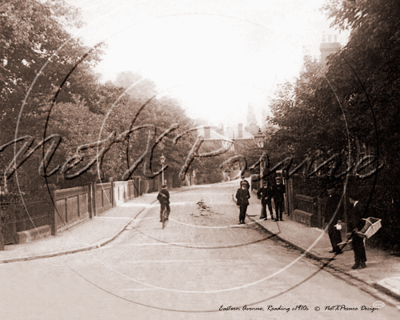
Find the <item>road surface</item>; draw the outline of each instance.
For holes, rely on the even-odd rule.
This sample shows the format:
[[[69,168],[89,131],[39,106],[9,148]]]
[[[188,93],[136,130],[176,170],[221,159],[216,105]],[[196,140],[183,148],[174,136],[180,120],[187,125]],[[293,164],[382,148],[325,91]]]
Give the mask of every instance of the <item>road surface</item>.
[[[166,227],[163,231],[159,219],[159,205],[155,203],[139,215],[116,240],[103,248],[71,255],[39,260],[0,265],[0,319],[332,319],[397,319],[400,311],[392,307],[374,308],[377,299],[337,278],[328,272],[320,269],[316,262],[301,256],[300,252],[277,240],[257,225],[247,220],[247,225],[238,225],[239,210],[231,200],[237,184],[233,182],[182,189],[171,192],[171,215]]]

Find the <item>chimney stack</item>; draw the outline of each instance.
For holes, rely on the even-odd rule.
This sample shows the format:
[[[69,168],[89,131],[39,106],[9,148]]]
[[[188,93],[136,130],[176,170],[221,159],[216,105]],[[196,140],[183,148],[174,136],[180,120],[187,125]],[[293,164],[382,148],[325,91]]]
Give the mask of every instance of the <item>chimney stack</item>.
[[[211,138],[210,127],[211,126],[205,126],[204,129],[204,139],[209,139]]]
[[[337,35],[333,36],[329,35],[328,38],[328,42],[325,42],[326,36],[327,35],[323,35],[322,38],[322,42],[320,45],[321,58],[320,61],[322,64],[326,64],[327,58],[329,55],[335,53],[341,49],[341,45],[337,41]]]
[[[224,132],[224,125],[225,124],[221,123],[220,124],[217,130],[216,129],[217,133],[218,133],[222,135],[226,134]]]
[[[244,124],[240,123],[238,125],[238,139],[244,138],[243,137],[243,125]]]

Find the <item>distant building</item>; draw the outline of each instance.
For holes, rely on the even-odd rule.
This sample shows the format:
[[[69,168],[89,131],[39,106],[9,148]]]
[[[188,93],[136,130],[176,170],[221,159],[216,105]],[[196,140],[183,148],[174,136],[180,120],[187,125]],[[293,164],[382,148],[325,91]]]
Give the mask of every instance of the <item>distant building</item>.
[[[235,144],[237,144],[249,142],[254,143],[254,135],[246,130],[244,128],[242,123],[240,123],[236,126],[231,126],[225,127],[222,123],[219,128],[208,126],[199,127],[197,130],[197,135],[200,135],[204,137],[204,144],[208,146],[219,147],[223,147],[231,151],[235,151]],[[250,128],[257,134],[259,127],[258,126]]]
[[[232,150],[235,154],[240,154],[246,157],[247,155],[246,153],[252,148],[254,148],[255,144],[254,135],[249,132],[243,128],[243,124],[241,122],[236,126],[231,126],[226,128],[225,132],[225,136],[234,141],[234,144]],[[236,166],[232,167],[229,175],[230,179],[234,179],[240,177],[241,172],[240,167],[238,163],[236,163]]]
[[[244,154],[249,148],[254,147],[254,135],[245,130],[242,123],[240,123],[236,126],[230,126],[226,127],[222,124],[218,127],[213,127],[208,125],[197,127],[197,136],[202,136],[204,140],[201,148],[206,152],[212,152],[223,148],[230,152]],[[233,167],[225,170],[222,174],[225,181],[235,178],[240,174],[240,168],[238,164]],[[196,175],[196,179],[187,178],[187,184],[205,183],[205,181],[211,181],[210,177],[206,177],[208,174],[197,174],[193,172],[194,175]],[[257,131],[259,128],[257,125]]]
[[[217,147],[221,148],[222,147],[225,149],[232,150],[234,144],[233,140],[223,134],[223,129],[222,131],[220,130],[222,129],[209,126],[202,126],[204,127],[199,127],[197,131],[197,134],[203,136],[205,142],[202,144],[209,146]]]
[[[321,58],[320,59],[321,64],[325,65],[327,61],[328,56],[337,52],[341,49],[341,45],[337,40],[337,35],[329,35],[323,34],[322,38],[322,42],[320,45]]]
[[[232,140],[250,140],[254,139],[254,136],[243,128],[243,124],[241,123],[240,123],[236,126],[230,126],[225,129],[224,135],[228,138]]]

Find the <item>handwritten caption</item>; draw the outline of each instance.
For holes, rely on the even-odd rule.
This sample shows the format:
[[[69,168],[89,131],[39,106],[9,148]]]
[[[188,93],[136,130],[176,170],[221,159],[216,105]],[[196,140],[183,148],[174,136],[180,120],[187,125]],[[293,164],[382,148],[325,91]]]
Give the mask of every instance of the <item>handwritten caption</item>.
[[[297,305],[293,307],[289,307],[281,305],[277,306],[272,305],[268,305],[263,307],[251,307],[246,305],[238,307],[226,306],[222,305],[219,307],[219,311],[258,311],[281,312],[286,312],[284,313],[293,312],[303,312],[312,310],[317,311],[333,312],[337,311],[338,312],[343,311],[341,312],[352,311],[366,311],[372,313],[379,310],[379,308],[373,306],[369,307],[364,305],[357,307],[351,307],[344,305],[330,305],[319,307],[321,306],[310,307],[306,305]]]

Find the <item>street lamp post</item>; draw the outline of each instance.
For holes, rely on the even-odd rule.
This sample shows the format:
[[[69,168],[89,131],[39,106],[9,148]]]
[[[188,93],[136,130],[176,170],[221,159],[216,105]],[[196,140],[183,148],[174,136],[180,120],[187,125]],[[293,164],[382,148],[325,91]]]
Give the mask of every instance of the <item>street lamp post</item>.
[[[160,158],[161,163],[162,167],[162,185],[164,185],[164,168],[165,160],[165,156],[162,154]]]
[[[261,131],[260,127],[258,131],[258,132],[254,137],[256,144],[260,151],[261,150],[265,147],[264,146],[265,136],[264,135]],[[261,156],[260,163],[260,186],[261,188],[262,181],[263,163],[263,159]]]

